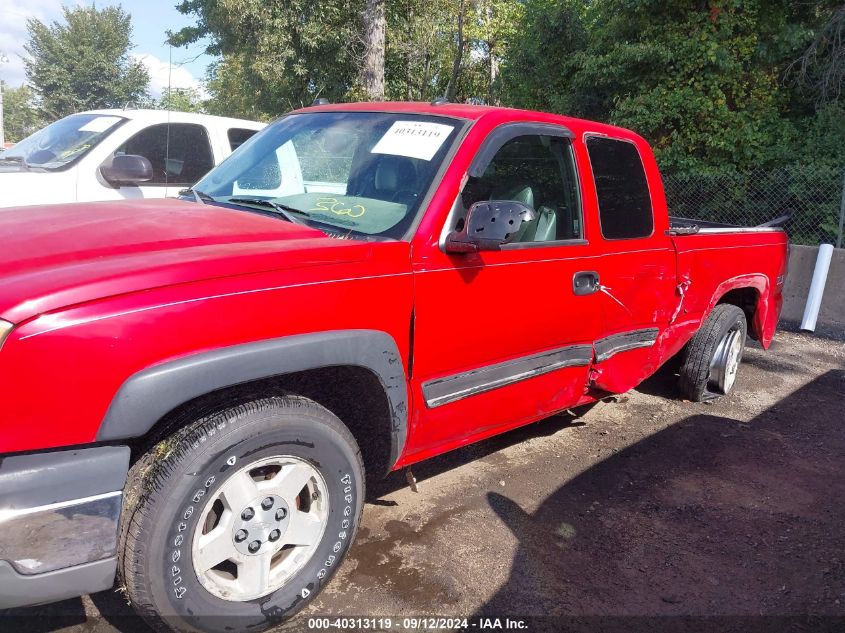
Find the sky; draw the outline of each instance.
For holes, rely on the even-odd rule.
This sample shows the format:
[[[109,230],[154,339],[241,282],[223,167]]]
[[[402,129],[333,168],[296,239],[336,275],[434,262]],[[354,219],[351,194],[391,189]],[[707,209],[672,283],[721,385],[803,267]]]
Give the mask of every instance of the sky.
[[[159,97],[168,84],[170,48],[165,44],[166,30],[176,30],[193,23],[192,16],[185,16],[176,10],[177,0],[100,0],[96,6],[121,5],[132,17],[134,48],[129,52],[145,65],[150,76],[150,93],[155,97]],[[27,38],[26,19],[32,17],[47,23],[62,21],[62,6],[71,6],[91,4],[91,0],[0,0],[0,60],[5,56],[10,61],[0,64],[0,77],[8,86],[18,87],[26,81],[22,57],[26,54],[23,47]],[[203,53],[204,46],[200,42],[187,48],[172,48],[173,69],[169,74],[172,88],[195,88],[203,92],[201,82],[208,66],[215,59]]]

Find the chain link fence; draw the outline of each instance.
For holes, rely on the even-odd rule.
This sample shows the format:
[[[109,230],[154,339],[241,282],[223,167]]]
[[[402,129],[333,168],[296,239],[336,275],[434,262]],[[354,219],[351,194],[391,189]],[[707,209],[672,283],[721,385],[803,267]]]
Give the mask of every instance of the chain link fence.
[[[664,176],[664,183],[670,215],[710,222],[742,226],[756,226],[788,214],[792,218],[784,225],[794,244],[815,245],[827,243],[843,246],[842,214],[845,210],[845,168],[837,168],[821,165],[792,165],[774,169],[759,169],[746,172],[729,172],[698,174],[671,173]]]

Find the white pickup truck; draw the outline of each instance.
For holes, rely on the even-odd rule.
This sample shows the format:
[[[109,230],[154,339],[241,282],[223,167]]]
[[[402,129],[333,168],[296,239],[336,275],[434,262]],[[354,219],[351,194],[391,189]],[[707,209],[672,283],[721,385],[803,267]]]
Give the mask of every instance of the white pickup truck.
[[[181,190],[192,185],[266,124],[258,122],[200,114],[157,110],[121,110],[113,109],[84,112],[68,116],[38,131],[0,154],[0,207],[50,204],[54,203],[173,197]]]

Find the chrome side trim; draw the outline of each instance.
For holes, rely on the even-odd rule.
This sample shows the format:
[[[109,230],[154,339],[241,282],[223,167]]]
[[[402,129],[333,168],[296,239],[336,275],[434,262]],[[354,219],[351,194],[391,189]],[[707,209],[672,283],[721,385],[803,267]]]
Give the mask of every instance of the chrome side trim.
[[[23,575],[34,575],[100,560],[115,556],[117,549],[118,523],[121,511],[122,491],[114,491],[81,498],[26,508],[0,509],[0,560],[8,561],[17,572]]]
[[[82,505],[104,499],[122,495],[121,491],[115,491],[86,497],[48,504],[29,508],[11,509],[0,509],[0,524],[23,516],[29,514],[41,513],[51,511]]]
[[[435,408],[468,397],[508,385],[566,367],[589,365],[592,360],[593,350],[591,345],[572,345],[566,347],[495,364],[423,383],[422,389],[428,408]]]
[[[652,346],[656,341],[659,330],[656,328],[648,328],[615,334],[596,341],[595,346],[596,362],[601,362],[620,352],[628,351],[633,349]]]
[[[718,234],[741,233],[760,233],[783,232],[785,231],[779,227],[705,227],[699,229],[698,234]]]

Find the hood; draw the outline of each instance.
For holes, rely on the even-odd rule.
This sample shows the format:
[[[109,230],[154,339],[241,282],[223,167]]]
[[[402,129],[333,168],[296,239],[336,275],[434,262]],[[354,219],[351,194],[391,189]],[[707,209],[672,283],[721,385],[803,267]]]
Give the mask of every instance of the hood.
[[[365,243],[330,239],[321,231],[255,213],[177,200],[150,200],[142,201],[84,203],[0,210],[0,317],[15,324],[45,312],[114,295],[193,281],[273,270],[364,259],[369,249]]]
[[[75,168],[61,171],[44,171],[40,170],[26,171],[17,166],[5,166],[0,171],[0,214],[6,211],[2,208],[19,206],[49,204],[54,204],[76,200],[76,182],[77,172]]]

